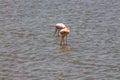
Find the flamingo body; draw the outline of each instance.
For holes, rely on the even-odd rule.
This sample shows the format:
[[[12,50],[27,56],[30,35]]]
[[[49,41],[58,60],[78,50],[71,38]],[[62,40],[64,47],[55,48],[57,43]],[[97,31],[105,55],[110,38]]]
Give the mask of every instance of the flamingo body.
[[[59,35],[60,30],[66,28],[66,26],[62,23],[58,23],[55,25],[55,29],[54,36],[58,30],[58,37]]]
[[[55,29],[64,29],[66,26],[62,23],[57,23],[55,27],[57,28]]]

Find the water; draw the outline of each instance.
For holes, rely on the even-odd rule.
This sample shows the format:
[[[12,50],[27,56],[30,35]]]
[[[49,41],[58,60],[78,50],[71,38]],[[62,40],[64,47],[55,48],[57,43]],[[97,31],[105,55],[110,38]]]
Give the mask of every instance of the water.
[[[62,0],[0,0],[0,80],[120,80],[120,23],[120,0]],[[50,36],[54,33],[54,25],[59,22],[63,22],[67,27],[69,27],[71,31],[68,37],[68,46],[59,46],[59,38]]]

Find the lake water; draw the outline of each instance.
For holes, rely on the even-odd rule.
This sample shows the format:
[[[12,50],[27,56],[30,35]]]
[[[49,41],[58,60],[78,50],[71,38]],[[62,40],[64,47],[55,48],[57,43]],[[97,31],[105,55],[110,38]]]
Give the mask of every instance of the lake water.
[[[120,80],[120,0],[0,0],[0,80]],[[52,35],[54,32],[55,24],[60,22],[64,23],[71,31],[68,37],[68,46],[59,46],[59,38],[55,36],[54,38]]]

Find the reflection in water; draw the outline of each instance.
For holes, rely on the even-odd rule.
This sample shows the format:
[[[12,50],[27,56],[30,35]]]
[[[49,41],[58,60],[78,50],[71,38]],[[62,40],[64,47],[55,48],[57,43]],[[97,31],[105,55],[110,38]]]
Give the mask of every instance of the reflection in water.
[[[60,47],[61,52],[63,52],[67,53],[71,52],[71,48],[70,50],[69,46],[65,45],[61,46]]]

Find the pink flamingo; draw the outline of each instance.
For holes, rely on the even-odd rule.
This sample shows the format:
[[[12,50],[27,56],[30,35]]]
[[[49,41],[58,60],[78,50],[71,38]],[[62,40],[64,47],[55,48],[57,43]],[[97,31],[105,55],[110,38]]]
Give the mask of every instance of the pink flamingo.
[[[62,23],[57,23],[55,26],[55,31],[53,35],[55,36],[55,35],[58,30],[58,36],[59,38],[59,34],[60,30],[66,28],[66,26]]]
[[[67,27],[65,28],[60,30],[61,37],[60,44],[61,45],[67,45],[67,36],[70,32],[70,31]],[[66,36],[66,40],[65,38]]]

